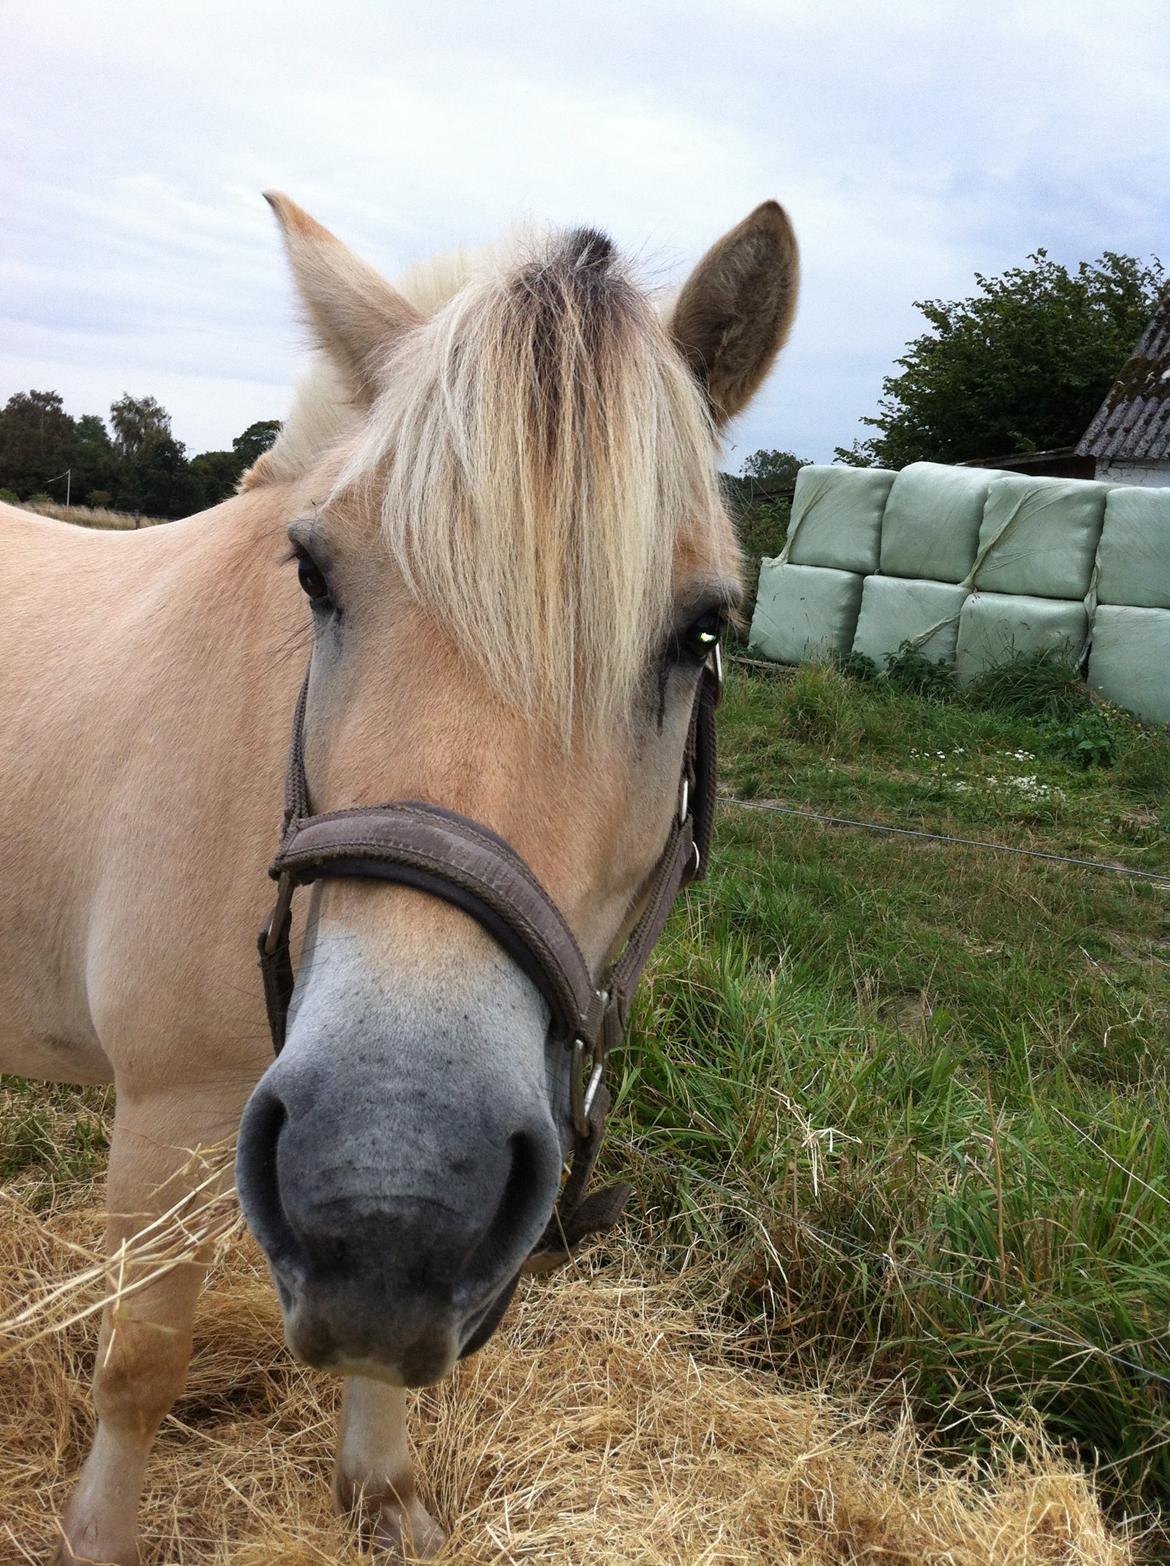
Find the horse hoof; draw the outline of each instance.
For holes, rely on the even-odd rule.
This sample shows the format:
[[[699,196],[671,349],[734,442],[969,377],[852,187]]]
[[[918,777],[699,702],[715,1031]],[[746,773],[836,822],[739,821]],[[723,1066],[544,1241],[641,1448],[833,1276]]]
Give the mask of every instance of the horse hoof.
[[[139,1566],[140,1555],[136,1544],[125,1546],[111,1553],[99,1544],[92,1544],[83,1537],[73,1546],[66,1537],[61,1537],[51,1558],[51,1566]]]
[[[376,1552],[385,1563],[428,1561],[437,1557],[446,1542],[447,1535],[415,1497],[407,1507],[389,1506],[382,1508],[373,1541]]]

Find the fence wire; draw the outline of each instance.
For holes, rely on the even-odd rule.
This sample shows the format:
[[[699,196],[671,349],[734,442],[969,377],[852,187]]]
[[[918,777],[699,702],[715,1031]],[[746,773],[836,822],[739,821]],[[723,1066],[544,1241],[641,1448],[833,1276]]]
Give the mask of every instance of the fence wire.
[[[785,805],[776,802],[749,800],[722,794],[719,803],[741,809],[787,816],[837,827],[870,831],[874,833],[953,845],[1024,857],[1143,880],[1152,883],[1170,886],[1170,875],[1104,861],[1099,861],[980,839],[972,839],[858,819],[847,818]]]

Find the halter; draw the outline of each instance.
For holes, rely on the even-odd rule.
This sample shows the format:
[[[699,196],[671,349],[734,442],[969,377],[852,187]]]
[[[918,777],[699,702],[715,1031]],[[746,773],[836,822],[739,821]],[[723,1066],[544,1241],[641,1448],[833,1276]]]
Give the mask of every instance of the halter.
[[[416,888],[462,909],[492,936],[532,981],[550,1009],[553,1035],[570,1050],[570,1105],[573,1140],[569,1172],[550,1222],[524,1268],[540,1272],[564,1262],[584,1237],[613,1226],[632,1189],[625,1184],[584,1195],[611,1102],[603,1080],[606,1056],[625,1034],[632,994],[681,890],[706,874],[715,802],[716,748],[715,713],[723,688],[722,653],[717,643],[703,667],[691,714],[681,773],[678,806],[665,846],[640,898],[642,910],[619,956],[595,979],[562,913],[525,862],[508,843],[480,823],[434,804],[399,802],[313,814],[304,762],[304,728],[309,676],[307,672],[295,708],[285,790],[282,841],[268,874],[277,882],[276,904],[258,940],[268,1020],[275,1052],[282,1051],[295,981],[290,952],[293,893],[297,888],[325,878],[379,879]]]

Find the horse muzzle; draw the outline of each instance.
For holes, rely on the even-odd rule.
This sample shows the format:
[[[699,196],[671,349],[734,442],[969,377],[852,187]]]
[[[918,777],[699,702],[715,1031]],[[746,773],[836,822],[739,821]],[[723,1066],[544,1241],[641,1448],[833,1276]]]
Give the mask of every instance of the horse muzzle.
[[[289,1349],[306,1364],[418,1386],[441,1380],[458,1358],[483,1344],[500,1319],[526,1258],[541,1238],[558,1192],[567,1127],[558,1128],[551,1109],[550,1068],[561,1055],[547,1044],[548,1016],[531,984],[499,959],[454,986],[397,984],[392,997],[334,957],[308,986],[284,1050],[257,1085],[241,1122],[236,1177],[245,1217],[268,1258],[279,1291]]]

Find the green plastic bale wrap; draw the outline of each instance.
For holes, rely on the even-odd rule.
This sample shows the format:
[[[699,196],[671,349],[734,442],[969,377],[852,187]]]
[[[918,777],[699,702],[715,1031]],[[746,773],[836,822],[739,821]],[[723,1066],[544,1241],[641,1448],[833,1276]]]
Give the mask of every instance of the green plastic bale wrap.
[[[838,466],[808,465],[800,469],[795,488],[787,544],[783,558],[796,565],[825,567],[864,574],[878,570],[883,510],[895,475],[882,469],[856,469]]]
[[[862,588],[861,576],[835,569],[799,566],[767,558],[762,563],[758,592],[749,635],[749,651],[762,657],[787,664],[846,655],[852,646]]]
[[[1046,597],[977,592],[968,597],[961,610],[956,655],[956,671],[961,684],[988,670],[1011,660],[1012,656],[1049,652],[1077,661],[1081,657],[1087,633],[1088,616],[1082,601],[1060,601]]]
[[[962,583],[974,565],[985,503],[994,472],[986,469],[969,469],[925,462],[912,463],[896,475],[887,503],[881,528],[880,571],[887,576],[924,578],[943,583]]]
[[[1107,699],[1130,710],[1145,721],[1170,724],[1170,609],[1099,604],[1095,617],[1088,673],[1089,684]]]
[[[865,579],[852,651],[868,658],[881,667],[908,642],[925,658],[951,666],[954,662],[960,611],[968,595],[965,587],[945,582],[911,580],[874,574]]]
[[[1101,604],[1170,609],[1170,488],[1140,488],[1127,486],[1113,489],[1107,498],[1098,556],[1097,600]]]
[[[1002,474],[991,480],[979,535],[979,550],[973,584],[978,590],[1059,599],[1082,599],[1089,591],[1109,486],[1096,482]]]

